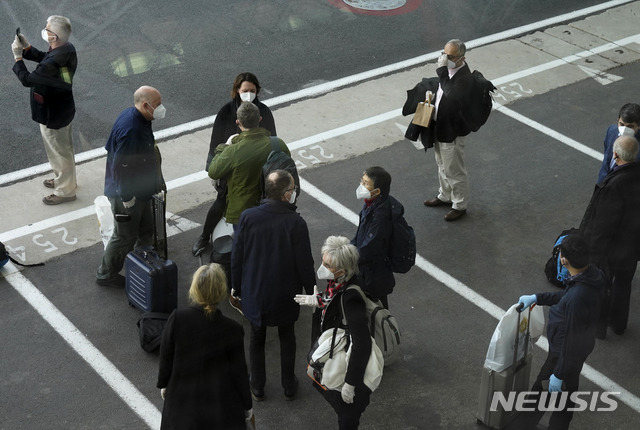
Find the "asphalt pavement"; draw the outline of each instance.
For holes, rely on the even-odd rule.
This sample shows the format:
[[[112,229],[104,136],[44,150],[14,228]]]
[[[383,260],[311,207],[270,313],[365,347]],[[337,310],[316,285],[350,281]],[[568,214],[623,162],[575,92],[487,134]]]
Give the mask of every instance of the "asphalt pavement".
[[[471,69],[478,69],[497,86],[496,108],[485,127],[468,138],[467,155],[471,180],[471,198],[467,216],[454,223],[445,222],[442,208],[425,208],[421,202],[438,192],[433,152],[419,150],[402,137],[409,120],[399,113],[407,91],[424,76],[434,76],[435,62],[376,77],[314,97],[295,100],[273,111],[280,136],[289,144],[303,181],[298,209],[309,226],[315,261],[320,264],[320,245],[329,234],[353,235],[361,202],[355,199],[355,189],[365,167],[381,164],[393,175],[392,194],[404,204],[407,221],[416,229],[419,258],[415,268],[401,276],[388,302],[403,331],[401,360],[386,369],[383,379],[361,421],[361,429],[477,429],[476,414],[481,370],[491,334],[501,314],[523,294],[554,289],[544,278],[543,268],[558,232],[579,223],[596,181],[605,129],[615,121],[619,107],[640,92],[640,34],[636,25],[640,2],[633,2],[584,19],[546,28],[472,49],[466,57]],[[78,165],[78,200],[49,208],[41,204],[43,174],[1,188],[2,241],[24,262],[46,261],[46,266],[18,270],[11,263],[0,270],[0,344],[0,429],[158,429],[162,401],[156,388],[157,356],[147,354],[139,347],[136,322],[140,312],[128,306],[123,290],[99,288],[93,280],[103,250],[92,200],[102,192],[105,159],[100,158]],[[202,169],[211,129],[205,127],[160,142],[168,185],[169,253],[179,266],[179,305],[185,305],[190,277],[200,263],[190,253],[214,192]],[[583,371],[581,390],[619,392],[616,411],[576,413],[572,429],[636,429],[640,410],[640,375],[636,361],[640,350],[640,317],[632,312],[627,333],[598,342]],[[303,310],[297,326],[299,395],[294,402],[285,401],[279,384],[277,335],[272,329],[267,340],[268,376],[265,401],[254,405],[258,429],[336,429],[335,414],[305,379],[305,357],[310,341],[310,313]],[[545,358],[544,341],[534,348],[533,377]],[[242,323],[248,334],[249,324],[224,302],[221,311]],[[640,301],[636,280],[631,305]]]

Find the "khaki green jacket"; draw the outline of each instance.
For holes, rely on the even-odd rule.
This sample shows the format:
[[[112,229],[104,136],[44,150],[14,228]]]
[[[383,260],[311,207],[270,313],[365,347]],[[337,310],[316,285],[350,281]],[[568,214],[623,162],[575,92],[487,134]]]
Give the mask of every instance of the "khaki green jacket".
[[[226,222],[236,225],[243,210],[259,205],[261,197],[261,189],[260,180],[262,173],[262,167],[271,151],[270,132],[262,128],[255,128],[241,133],[232,139],[232,146],[219,145],[215,155],[209,167],[208,173],[210,178],[215,179],[227,178],[228,190],[225,214]],[[290,151],[284,142],[280,140],[280,150],[290,155]]]

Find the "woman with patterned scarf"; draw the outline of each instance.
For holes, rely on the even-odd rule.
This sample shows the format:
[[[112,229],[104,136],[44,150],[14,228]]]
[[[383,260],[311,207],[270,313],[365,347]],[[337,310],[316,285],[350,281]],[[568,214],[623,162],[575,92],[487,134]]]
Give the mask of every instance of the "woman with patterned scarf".
[[[302,305],[318,307],[314,315],[312,338],[313,343],[326,330],[338,327],[348,330],[352,341],[352,351],[349,359],[345,381],[341,391],[326,390],[313,383],[337,413],[339,430],[350,430],[358,428],[360,417],[370,401],[371,390],[364,384],[364,374],[371,352],[371,336],[369,332],[365,301],[356,289],[347,289],[351,285],[358,285],[358,250],[346,237],[336,236],[328,236],[322,248],[322,263],[317,272],[318,278],[329,280],[325,292],[312,295],[297,295],[295,301]],[[342,322],[346,319],[346,325]]]

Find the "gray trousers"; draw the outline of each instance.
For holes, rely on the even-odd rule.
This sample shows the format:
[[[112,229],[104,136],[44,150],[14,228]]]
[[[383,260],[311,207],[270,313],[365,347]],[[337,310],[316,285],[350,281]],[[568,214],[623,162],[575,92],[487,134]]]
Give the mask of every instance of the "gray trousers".
[[[95,276],[99,279],[108,279],[113,277],[119,273],[123,268],[126,255],[135,248],[152,246],[154,231],[152,205],[151,200],[143,201],[137,200],[134,206],[128,209],[124,207],[120,198],[109,198],[113,214],[126,214],[130,216],[130,220],[123,222],[115,222],[113,234],[104,252],[101,264]]]

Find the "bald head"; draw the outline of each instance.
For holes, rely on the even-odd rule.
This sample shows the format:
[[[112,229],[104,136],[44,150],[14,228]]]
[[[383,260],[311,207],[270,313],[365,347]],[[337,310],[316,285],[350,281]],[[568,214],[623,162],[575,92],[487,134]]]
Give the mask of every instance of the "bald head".
[[[154,120],[153,114],[154,110],[162,103],[162,97],[159,91],[153,87],[149,86],[142,86],[135,91],[134,96],[134,105],[139,112],[148,120]]]
[[[635,137],[626,135],[618,137],[614,142],[613,149],[613,156],[617,164],[620,165],[635,161],[638,153],[638,142]]]

